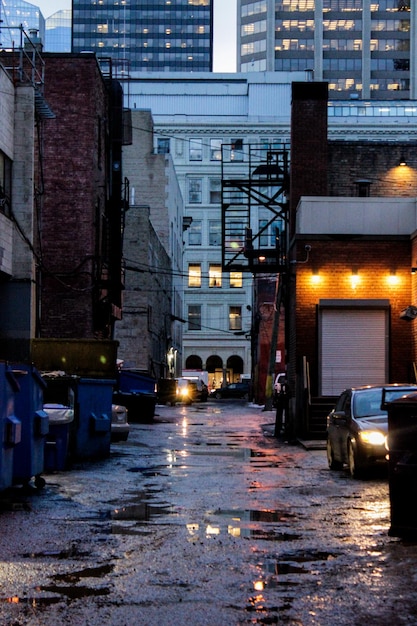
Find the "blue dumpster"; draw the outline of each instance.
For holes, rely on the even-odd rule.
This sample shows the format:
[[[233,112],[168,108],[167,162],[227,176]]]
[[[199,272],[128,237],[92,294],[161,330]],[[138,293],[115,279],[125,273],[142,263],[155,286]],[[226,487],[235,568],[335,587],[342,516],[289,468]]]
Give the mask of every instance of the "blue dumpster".
[[[156,380],[150,376],[133,369],[121,369],[119,373],[118,386],[114,393],[113,399],[116,404],[120,404],[124,406],[128,409],[129,421],[144,423],[152,421],[154,417],[157,400],[156,389]]]
[[[69,424],[68,460],[89,460],[106,457],[110,454],[112,397],[115,380],[96,378],[85,378],[76,376],[49,374],[44,373],[43,376],[47,384],[44,396],[46,404],[60,404],[74,409],[74,417],[73,422]]]
[[[0,362],[0,491],[11,487],[13,483],[13,458],[15,447],[20,443],[21,437],[21,423],[14,413],[14,400],[15,394],[20,390],[18,380],[5,362]]]
[[[45,471],[64,470],[69,469],[70,459],[70,431],[74,418],[74,411],[73,407],[57,403],[44,404],[44,411],[48,414],[49,422],[49,431],[46,438],[44,452],[44,461]]]
[[[48,415],[43,409],[43,394],[46,384],[34,366],[22,364],[11,364],[12,371],[18,382],[19,388],[14,397],[15,414],[22,424],[20,444],[15,448],[13,458],[13,484],[27,484],[33,477],[35,480],[35,486],[41,488],[46,484],[41,475],[44,470],[44,446],[49,427]]]

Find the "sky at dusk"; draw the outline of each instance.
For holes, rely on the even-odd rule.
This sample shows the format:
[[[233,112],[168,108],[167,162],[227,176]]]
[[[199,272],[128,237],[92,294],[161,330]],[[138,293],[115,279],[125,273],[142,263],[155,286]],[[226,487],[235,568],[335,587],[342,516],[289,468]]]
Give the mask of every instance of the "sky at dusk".
[[[236,4],[237,0],[214,0],[214,72],[234,72],[236,69]],[[45,18],[59,10],[67,9],[71,9],[71,0],[30,0],[31,4],[34,4],[40,8]]]

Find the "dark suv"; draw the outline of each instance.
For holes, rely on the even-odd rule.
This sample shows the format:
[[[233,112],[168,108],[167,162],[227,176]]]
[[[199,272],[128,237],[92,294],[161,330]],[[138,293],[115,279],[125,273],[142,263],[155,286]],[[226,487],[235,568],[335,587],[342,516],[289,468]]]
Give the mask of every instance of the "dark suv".
[[[250,384],[247,382],[241,382],[237,383],[232,383],[224,387],[217,389],[211,391],[210,396],[217,399],[226,398],[239,398],[247,400],[249,399],[250,389]]]

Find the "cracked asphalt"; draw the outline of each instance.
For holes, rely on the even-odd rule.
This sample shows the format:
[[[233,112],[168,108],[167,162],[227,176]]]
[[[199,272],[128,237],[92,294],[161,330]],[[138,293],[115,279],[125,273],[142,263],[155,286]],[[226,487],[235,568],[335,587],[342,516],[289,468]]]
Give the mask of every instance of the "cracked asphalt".
[[[11,489],[0,496],[0,624],[10,626],[110,625],[121,626],[237,626],[249,624],[279,624],[303,626],[394,626],[417,625],[417,543],[389,536],[390,515],[388,479],[384,474],[365,481],[353,481],[346,471],[330,472],[324,450],[278,440],[272,436],[274,413],[241,401],[212,401],[191,406],[158,406],[154,424],[133,424],[127,443],[112,444],[110,459],[76,465],[69,471],[44,474],[46,485],[42,490]]]

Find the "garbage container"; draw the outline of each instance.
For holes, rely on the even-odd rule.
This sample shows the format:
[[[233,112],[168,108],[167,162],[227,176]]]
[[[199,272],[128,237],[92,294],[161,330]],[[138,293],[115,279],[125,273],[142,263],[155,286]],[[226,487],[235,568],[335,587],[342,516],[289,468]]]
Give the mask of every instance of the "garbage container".
[[[94,459],[107,457],[110,453],[111,433],[112,397],[115,380],[103,379],[79,378],[76,388],[75,403],[75,418],[76,422],[74,456],[78,459]]]
[[[13,484],[27,484],[33,477],[35,481],[35,487],[42,488],[45,484],[45,480],[40,476],[44,470],[44,451],[45,441],[49,426],[47,413],[43,409],[43,392],[46,385],[41,376],[34,366],[23,364],[11,364],[12,371],[18,382],[19,388],[14,397],[15,414],[21,422],[21,443],[14,449],[13,462]]]
[[[70,439],[70,429],[74,419],[74,411],[72,407],[61,404],[48,403],[50,404],[44,404],[44,409],[48,416],[49,422],[49,430],[46,439],[44,449],[44,471],[64,470],[68,469],[70,461],[69,449]]]
[[[389,480],[389,486],[391,517],[391,523],[389,531],[390,536],[404,537],[411,536],[417,537],[417,511],[414,503],[417,498],[417,393],[412,393],[387,404],[388,416]]]
[[[12,486],[13,482],[13,458],[15,447],[20,443],[21,437],[21,423],[14,413],[14,399],[15,395],[20,389],[17,379],[6,362],[0,362],[0,492]]]
[[[74,414],[73,421],[69,426],[68,458],[70,462],[74,460],[91,460],[105,457],[110,454],[112,397],[115,380],[96,378],[85,378],[56,372],[42,374],[47,383],[44,395],[45,403],[61,404],[67,407],[73,408]]]
[[[129,421],[143,423],[151,422],[154,418],[157,399],[155,390],[156,386],[156,381],[154,378],[134,369],[121,369],[118,377],[117,386],[114,392],[113,399],[114,403],[123,405],[128,409]]]

